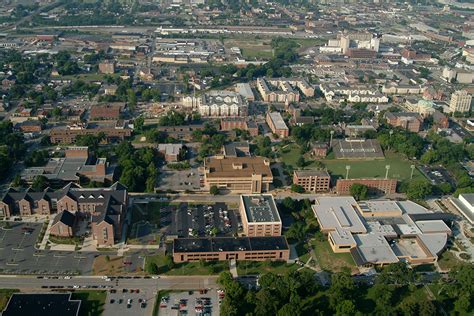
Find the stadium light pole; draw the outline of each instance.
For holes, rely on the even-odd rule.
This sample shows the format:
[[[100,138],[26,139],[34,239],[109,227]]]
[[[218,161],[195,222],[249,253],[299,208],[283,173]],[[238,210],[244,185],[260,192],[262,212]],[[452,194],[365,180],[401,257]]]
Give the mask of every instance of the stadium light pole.
[[[410,179],[414,178],[413,177],[415,166],[413,163],[410,167],[411,169],[411,174]]]
[[[392,128],[390,131],[389,129],[389,150],[391,150],[391,137],[393,133],[393,132]]]
[[[332,147],[332,143],[334,132],[334,130],[331,130],[330,133],[330,147]]]
[[[390,165],[386,165],[385,167],[386,171],[385,179],[388,179],[388,174],[390,169]]]
[[[348,179],[349,173],[350,168],[351,170],[351,166],[350,165],[346,165],[346,179]]]

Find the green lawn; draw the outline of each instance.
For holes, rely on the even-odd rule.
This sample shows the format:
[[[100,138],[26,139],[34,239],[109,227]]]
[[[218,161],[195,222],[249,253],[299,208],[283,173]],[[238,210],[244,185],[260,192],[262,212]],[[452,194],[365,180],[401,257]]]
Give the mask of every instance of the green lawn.
[[[5,308],[9,300],[13,293],[19,292],[19,290],[15,289],[0,289],[0,311],[3,311]]]
[[[448,250],[446,251],[445,251],[439,256],[438,260],[438,264],[441,269],[445,271],[450,270],[455,267],[462,264],[462,261],[461,261],[456,257],[454,253]]]
[[[69,80],[81,80],[87,82],[97,81],[101,81],[105,78],[105,74],[97,73],[84,73],[86,74],[70,75],[69,75],[53,77],[54,79]],[[119,75],[108,75],[111,76],[117,77]]]
[[[215,275],[221,273],[219,272],[228,271],[229,267],[229,263],[225,261],[205,262],[197,262],[175,263],[173,269],[170,270],[166,264],[166,258],[164,255],[146,256],[146,262],[145,267],[148,262],[153,262],[157,265],[159,270],[159,274],[170,275]]]
[[[270,272],[277,274],[285,274],[296,270],[300,267],[296,264],[289,264],[285,262],[275,261],[237,261],[237,271],[239,275],[258,275]]]
[[[347,269],[351,270],[353,273],[358,271],[354,261],[350,253],[334,253],[331,248],[327,240],[321,241],[315,239],[311,241],[311,242],[316,258],[317,262],[322,269],[328,271],[334,272],[338,272]]]
[[[72,299],[78,299],[82,301],[79,316],[98,316],[102,314],[104,310],[104,307],[107,293],[104,291],[77,291],[72,293]]]
[[[234,47],[240,47],[243,57],[247,59],[255,59],[253,58],[262,59],[270,59],[272,56],[272,49],[269,40],[258,39],[252,38],[232,38],[224,40],[224,44],[227,49]]]

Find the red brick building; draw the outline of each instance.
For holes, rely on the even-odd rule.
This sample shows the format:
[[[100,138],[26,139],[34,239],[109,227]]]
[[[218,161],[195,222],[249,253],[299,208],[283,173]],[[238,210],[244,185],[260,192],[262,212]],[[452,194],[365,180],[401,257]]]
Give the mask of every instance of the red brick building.
[[[305,191],[310,192],[325,192],[329,191],[330,185],[330,176],[328,172],[324,170],[295,170],[293,176],[293,184],[297,184],[304,188]]]
[[[388,124],[396,127],[400,127],[406,130],[416,133],[420,131],[423,122],[423,118],[417,113],[411,112],[385,112],[384,116]]]
[[[340,195],[350,195],[350,187],[354,184],[359,184],[366,185],[371,192],[378,193],[391,194],[396,193],[397,181],[396,179],[383,179],[372,178],[368,179],[338,179],[336,183],[336,193]]]

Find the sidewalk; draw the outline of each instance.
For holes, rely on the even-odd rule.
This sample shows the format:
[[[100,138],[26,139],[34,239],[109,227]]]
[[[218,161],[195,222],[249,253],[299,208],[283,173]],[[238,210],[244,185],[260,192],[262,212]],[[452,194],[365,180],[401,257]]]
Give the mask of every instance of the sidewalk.
[[[43,240],[42,240],[40,245],[39,248],[41,250],[45,250],[47,245],[47,243],[49,239],[50,233],[50,229],[52,225],[53,221],[54,220],[50,220],[46,229],[45,235],[43,236]]]

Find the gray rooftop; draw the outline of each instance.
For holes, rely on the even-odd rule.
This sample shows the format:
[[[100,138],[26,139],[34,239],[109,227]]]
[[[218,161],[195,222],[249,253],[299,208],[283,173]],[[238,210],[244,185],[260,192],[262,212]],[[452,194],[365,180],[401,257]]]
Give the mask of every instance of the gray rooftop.
[[[274,200],[272,195],[242,195],[241,198],[242,199],[245,211],[245,214],[249,223],[256,222],[260,223],[269,222],[281,222],[281,220]]]
[[[269,112],[270,119],[271,119],[276,129],[278,129],[287,130],[288,128],[282,117],[279,112]]]

